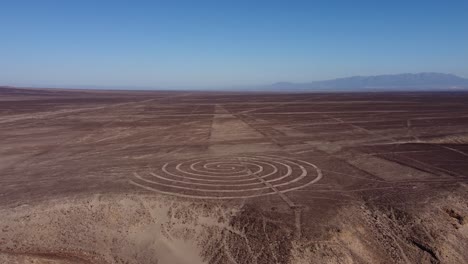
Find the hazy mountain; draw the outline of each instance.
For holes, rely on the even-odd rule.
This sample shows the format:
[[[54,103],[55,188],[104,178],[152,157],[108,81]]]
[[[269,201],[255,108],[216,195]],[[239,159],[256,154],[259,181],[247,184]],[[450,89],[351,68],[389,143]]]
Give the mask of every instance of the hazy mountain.
[[[281,82],[265,87],[265,89],[276,90],[325,90],[337,90],[341,91],[346,90],[458,90],[468,90],[468,79],[462,78],[452,74],[434,73],[418,73],[416,74],[407,73],[403,74],[368,76],[355,76],[351,77],[305,83],[299,83]]]
[[[367,76],[357,76],[327,80],[304,83],[280,82],[271,85],[253,86],[242,86],[210,87],[146,87],[124,86],[69,86],[47,85],[48,88],[90,89],[129,90],[207,90],[212,91],[216,90],[237,91],[273,91],[290,92],[313,91],[411,91],[452,91],[463,90],[468,91],[468,79],[451,74],[435,73],[405,73],[403,74]],[[23,88],[19,90],[14,87],[0,86],[0,93],[37,93],[37,89],[29,88],[27,89]],[[48,89],[49,94],[54,89]]]

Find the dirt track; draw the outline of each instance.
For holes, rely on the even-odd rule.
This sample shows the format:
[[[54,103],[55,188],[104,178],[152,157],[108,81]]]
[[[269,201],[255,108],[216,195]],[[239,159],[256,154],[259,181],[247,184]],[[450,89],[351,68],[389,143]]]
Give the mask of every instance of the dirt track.
[[[112,92],[8,89],[0,88],[0,243],[0,262],[73,263],[263,263],[467,263],[468,233],[468,93],[249,94],[245,93],[157,92]]]

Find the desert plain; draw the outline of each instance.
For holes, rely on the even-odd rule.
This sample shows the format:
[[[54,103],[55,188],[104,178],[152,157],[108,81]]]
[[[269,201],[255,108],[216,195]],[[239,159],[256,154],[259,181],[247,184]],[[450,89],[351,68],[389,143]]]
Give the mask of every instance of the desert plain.
[[[279,93],[249,92],[157,91],[116,91],[0,88],[0,263],[234,263],[468,263],[468,96],[466,92]]]

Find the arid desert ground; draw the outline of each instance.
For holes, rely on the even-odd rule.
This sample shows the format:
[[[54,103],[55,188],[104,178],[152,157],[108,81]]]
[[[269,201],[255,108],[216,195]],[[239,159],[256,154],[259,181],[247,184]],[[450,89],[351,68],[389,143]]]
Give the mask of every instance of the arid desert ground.
[[[214,263],[468,263],[468,92],[418,93],[255,93],[176,91],[99,91],[47,89],[21,89],[0,87],[0,263],[162,263],[167,264]]]

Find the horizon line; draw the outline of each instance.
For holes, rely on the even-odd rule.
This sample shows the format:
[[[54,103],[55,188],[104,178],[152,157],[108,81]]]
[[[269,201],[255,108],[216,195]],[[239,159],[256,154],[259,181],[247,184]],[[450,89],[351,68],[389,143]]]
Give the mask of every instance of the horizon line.
[[[433,74],[449,75],[468,80],[468,77],[458,75],[458,74],[429,71],[424,72],[411,72],[393,73],[370,75],[349,75],[342,77],[337,77],[325,79],[307,81],[305,82],[283,81],[279,81],[267,83],[257,84],[224,85],[117,85],[104,85],[84,84],[80,85],[74,84],[0,84],[0,87],[20,88],[49,89],[58,89],[101,90],[141,90],[145,91],[150,90],[159,90],[163,91],[172,90],[198,90],[196,89],[212,91],[213,90],[233,89],[264,88],[270,86],[281,84],[307,84],[317,82],[321,82],[337,80],[350,78],[361,77],[395,76],[402,75],[410,75]]]

